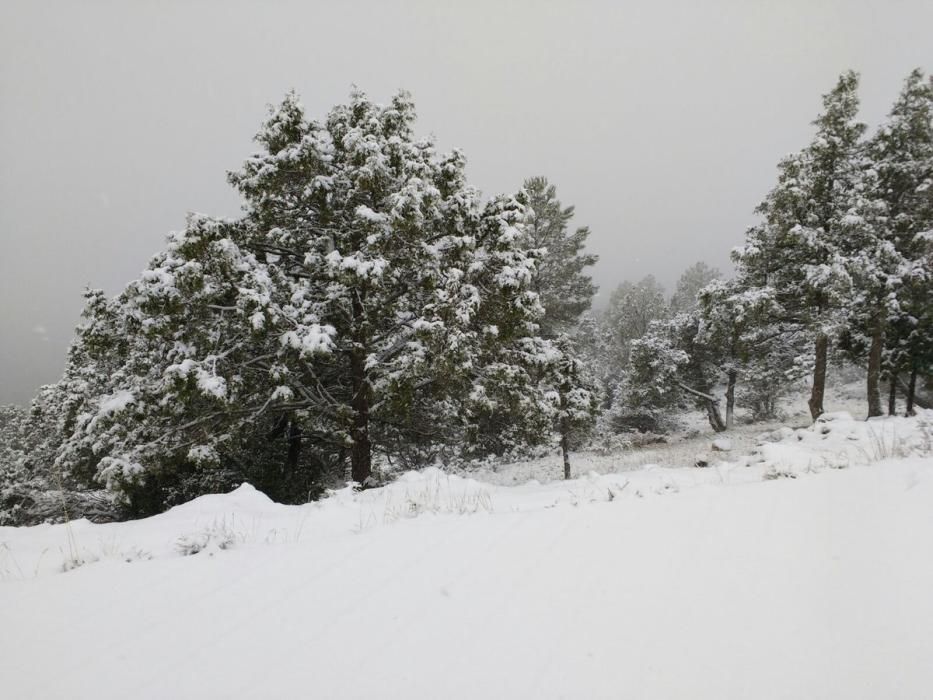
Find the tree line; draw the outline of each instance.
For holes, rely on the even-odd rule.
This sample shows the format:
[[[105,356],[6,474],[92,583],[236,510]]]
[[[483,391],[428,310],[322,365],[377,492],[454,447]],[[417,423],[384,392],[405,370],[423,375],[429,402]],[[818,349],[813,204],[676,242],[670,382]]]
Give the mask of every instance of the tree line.
[[[777,183],[758,209],[760,219],[733,253],[736,274],[727,279],[701,262],[686,271],[669,301],[653,277],[617,287],[602,314],[589,313],[596,288],[587,272],[597,258],[584,250],[589,230],[570,226],[575,210],[563,206],[546,178],[529,178],[518,192],[485,199],[467,182],[462,152],[437,153],[431,140],[414,137],[415,106],[405,92],[383,107],[356,91],[321,122],[310,119],[294,92],[272,110],[256,137],[259,149],[227,178],[244,199],[244,215],[232,220],[195,214],[116,298],[90,289],[61,381],[41,389],[28,414],[8,408],[0,417],[0,509],[8,520],[22,519],[43,488],[75,493],[105,486],[117,496],[124,515],[143,515],[248,480],[282,502],[306,502],[345,478],[368,488],[387,471],[526,453],[537,446],[560,446],[566,477],[571,477],[570,452],[597,438],[629,431],[660,431],[675,410],[695,404],[705,410],[714,430],[729,429],[737,402],[759,418],[774,413],[779,395],[796,377],[811,376],[811,416],[822,414],[827,362],[832,351],[866,366],[869,416],[881,414],[880,381],[887,378],[893,396],[905,376],[908,411],[917,399],[917,381],[929,378],[933,341],[930,297],[933,242],[933,83],[918,70],[910,74],[886,122],[869,138],[857,119],[857,75],[847,72],[824,98],[812,143],[779,163]],[[721,385],[726,397],[725,417],[719,411]]]
[[[584,344],[601,373],[605,406],[618,426],[648,428],[658,425],[673,408],[693,402],[705,409],[714,430],[731,428],[737,396],[757,419],[774,416],[778,399],[802,377],[810,378],[809,410],[814,421],[823,413],[827,367],[831,355],[865,367],[867,416],[882,415],[881,380],[888,380],[888,413],[895,413],[897,391],[903,392],[908,415],[919,400],[918,380],[929,381],[933,359],[933,82],[918,69],[909,74],[886,120],[868,137],[866,125],[858,121],[858,74],[847,71],[823,98],[823,110],[813,123],[816,133],[807,147],[780,160],[777,183],[756,210],[761,220],[746,232],[744,243],[732,252],[735,273],[727,280],[701,263],[684,274],[669,305],[652,276],[635,285],[624,284],[614,292],[605,318],[586,329]],[[726,412],[722,417],[715,389],[724,385]]]

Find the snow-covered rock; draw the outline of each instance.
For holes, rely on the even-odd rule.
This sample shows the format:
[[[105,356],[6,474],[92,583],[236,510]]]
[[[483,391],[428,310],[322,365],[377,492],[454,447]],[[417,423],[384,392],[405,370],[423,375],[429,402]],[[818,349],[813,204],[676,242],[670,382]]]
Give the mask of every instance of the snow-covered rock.
[[[732,442],[727,438],[716,438],[712,443],[710,448],[714,451],[727,452],[733,450]]]

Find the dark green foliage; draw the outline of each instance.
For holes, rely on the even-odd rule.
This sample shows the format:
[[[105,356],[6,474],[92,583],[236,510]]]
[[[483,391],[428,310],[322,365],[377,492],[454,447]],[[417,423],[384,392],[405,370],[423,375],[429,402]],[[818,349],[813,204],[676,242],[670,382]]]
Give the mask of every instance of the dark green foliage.
[[[563,208],[556,196],[556,188],[543,177],[532,177],[525,181],[519,200],[525,205],[528,215],[525,227],[526,247],[547,250],[537,260],[533,288],[538,294],[545,313],[540,321],[544,337],[552,337],[575,328],[581,315],[590,308],[596,288],[585,270],[597,262],[597,256],[583,252],[590,229],[582,226],[570,232],[568,225],[574,214],[574,206]]]

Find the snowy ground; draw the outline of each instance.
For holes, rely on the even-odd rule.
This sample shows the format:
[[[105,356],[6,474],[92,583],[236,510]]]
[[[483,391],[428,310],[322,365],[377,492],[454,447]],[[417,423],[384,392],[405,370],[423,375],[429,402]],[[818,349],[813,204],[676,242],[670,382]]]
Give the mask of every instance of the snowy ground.
[[[501,698],[926,698],[933,684],[933,411],[916,418],[858,421],[838,413],[810,428],[775,430],[748,456],[735,449],[708,469],[652,466],[558,482],[506,486],[427,471],[363,494],[343,490],[325,501],[300,507],[276,505],[247,485],[229,495],[207,496],[148,520],[106,525],[78,521],[68,525],[0,529],[0,696],[12,698]]]
[[[809,389],[802,388],[786,398],[780,408],[785,420],[751,424],[746,423],[747,413],[739,409],[736,426],[727,433],[732,449],[728,455],[716,454],[710,448],[717,436],[711,429],[704,412],[698,410],[679,416],[681,431],[665,436],[663,443],[651,444],[607,454],[585,451],[573,454],[572,465],[574,474],[602,474],[617,473],[654,466],[669,467],[682,467],[694,464],[698,456],[704,455],[713,461],[729,460],[753,452],[762,433],[774,431],[783,426],[804,427],[810,425],[811,421],[807,400]],[[493,462],[470,470],[466,475],[479,480],[501,485],[521,484],[530,480],[547,481],[560,479],[564,475],[561,452],[556,449],[549,457],[504,463]],[[844,376],[834,376],[835,383],[827,387],[826,405],[832,412],[848,412],[856,418],[865,418],[864,378],[858,376],[855,381],[844,381]],[[903,412],[903,405],[898,405],[899,411]]]

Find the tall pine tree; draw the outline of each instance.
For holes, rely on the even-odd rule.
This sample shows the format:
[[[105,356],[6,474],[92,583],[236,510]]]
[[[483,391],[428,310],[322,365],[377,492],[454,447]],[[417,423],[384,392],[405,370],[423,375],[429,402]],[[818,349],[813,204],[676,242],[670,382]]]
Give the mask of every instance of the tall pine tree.
[[[837,332],[850,283],[843,242],[847,231],[847,220],[862,173],[860,165],[860,138],[866,127],[856,120],[858,75],[850,70],[841,76],[833,89],[823,97],[823,111],[814,122],[816,133],[809,146],[799,153],[786,158],[780,163],[778,183],[757,210],[763,217],[762,223],[749,231],[745,245],[734,253],[734,259],[754,285],[773,290],[776,320],[792,325],[803,325],[814,335],[812,384],[809,405],[811,416],[815,419],[825,411],[823,406],[830,339]]]
[[[894,399],[899,377],[908,374],[908,403],[912,404],[918,374],[930,375],[933,361],[933,329],[931,322],[930,300],[933,295],[933,275],[928,260],[930,238],[923,233],[933,229],[933,79],[916,68],[908,77],[886,120],[868,143],[868,165],[872,170],[871,188],[867,195],[876,214],[873,234],[877,246],[886,252],[886,257],[876,256],[870,261],[876,267],[880,259],[891,261],[880,271],[874,305],[884,339],[887,371],[890,385],[889,411],[894,413]],[[869,373],[880,374],[882,334],[876,328],[872,344],[872,366]]]
[[[124,494],[145,494],[150,486],[175,479],[181,471],[216,475],[236,464],[267,463],[271,444],[284,444],[281,470],[289,474],[300,468],[312,482],[326,463],[349,462],[353,481],[371,484],[374,455],[391,454],[400,446],[478,440],[493,416],[518,416],[503,439],[538,441],[547,438],[552,409],[540,378],[557,353],[552,344],[538,335],[542,307],[534,290],[535,254],[526,250],[523,229],[527,211],[517,198],[503,196],[484,203],[466,181],[462,153],[436,154],[431,142],[413,138],[414,106],[404,92],[382,107],[355,91],[348,104],[335,106],[323,124],[308,120],[294,93],[272,112],[256,139],[262,148],[229,178],[246,200],[246,216],[233,222],[192,215],[185,230],[171,237],[167,249],[114,301],[94,294],[73,351],[74,365],[62,385],[70,415],[58,461],[71,472],[104,481]],[[147,509],[169,505],[162,494]]]
[[[542,250],[537,260],[533,286],[544,308],[541,324],[544,335],[551,337],[575,329],[582,314],[590,308],[596,288],[585,269],[597,263],[597,256],[583,252],[589,233],[588,227],[579,227],[571,231],[568,225],[574,214],[574,206],[564,207],[556,196],[556,188],[543,177],[532,177],[525,181],[520,198],[528,211],[524,229],[527,248]]]

